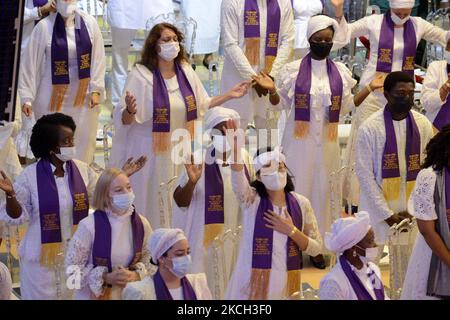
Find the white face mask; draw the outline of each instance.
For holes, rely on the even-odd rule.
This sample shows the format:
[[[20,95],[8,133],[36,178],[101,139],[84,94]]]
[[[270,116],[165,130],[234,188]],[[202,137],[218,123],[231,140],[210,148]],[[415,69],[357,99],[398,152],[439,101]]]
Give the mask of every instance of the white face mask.
[[[75,11],[77,7],[76,2],[66,2],[62,0],[58,0],[56,4],[56,9],[58,13],[62,16],[66,18],[71,16],[74,15]]]
[[[378,256],[378,248],[376,247],[369,248],[365,248],[365,249],[358,246],[361,249],[365,251],[365,256],[361,256],[361,258],[365,258],[365,260],[372,262],[376,261],[376,260]]]
[[[220,153],[225,153],[230,151],[231,149],[231,147],[226,136],[220,135],[213,135],[213,143],[215,150],[216,150]]]
[[[176,277],[181,279],[182,278],[186,276],[189,272],[191,268],[192,262],[191,257],[190,255],[186,255],[184,256],[173,258],[171,259],[172,263],[172,267],[171,271]]]
[[[407,17],[402,19],[398,17],[395,13],[391,13],[391,18],[395,25],[402,25],[408,21],[410,17],[411,16],[407,16]]]
[[[444,51],[444,57],[448,64],[450,64],[450,51]]]
[[[272,173],[265,175],[261,175],[261,180],[265,187],[269,190],[275,191],[284,189],[287,183],[287,172],[280,172],[276,171]]]
[[[135,196],[133,192],[128,192],[130,193],[117,194],[112,196],[112,204],[114,208],[120,212],[123,212],[128,211],[134,202]]]
[[[55,153],[55,156],[60,160],[64,162],[72,160],[75,156],[76,152],[76,147],[60,147],[60,153]]]
[[[171,61],[175,59],[178,55],[180,51],[180,46],[178,42],[168,42],[170,43],[166,43],[160,44],[161,51],[158,53],[161,58],[166,61]]]

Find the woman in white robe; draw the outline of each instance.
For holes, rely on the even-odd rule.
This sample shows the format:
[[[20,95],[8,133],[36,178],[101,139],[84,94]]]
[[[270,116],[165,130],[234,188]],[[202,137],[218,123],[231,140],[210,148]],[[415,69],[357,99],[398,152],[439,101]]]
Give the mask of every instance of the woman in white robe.
[[[363,18],[353,23],[348,24],[343,16],[343,6],[344,0],[331,0],[334,6],[337,19],[340,23],[335,40],[337,44],[341,47],[349,43],[351,40],[361,36],[367,36],[370,42],[370,55],[369,60],[365,68],[360,81],[360,86],[367,86],[379,73],[377,70],[378,52],[380,40],[380,33],[384,17],[384,14],[372,15]],[[356,161],[355,151],[356,145],[356,138],[358,129],[368,117],[385,106],[386,101],[381,90],[372,92],[352,117],[352,124],[350,136],[348,140],[345,158],[345,163],[349,168],[346,173],[344,184],[344,197],[350,200],[352,205],[359,205],[359,184],[354,169],[354,165]],[[435,26],[419,17],[414,17],[410,16],[414,4],[414,0],[390,0],[391,16],[395,19],[408,19],[412,22],[415,32],[417,45],[421,39],[434,43],[437,43],[445,47],[450,37],[450,32]],[[402,70],[404,46],[404,41],[409,41],[403,37],[404,28],[400,26],[408,20],[403,20],[399,25],[394,28],[392,60],[392,65],[391,72]]]
[[[202,118],[204,113],[207,109],[221,104],[226,101],[243,96],[247,91],[249,83],[241,83],[228,92],[220,96],[210,98],[206,92],[198,76],[184,58],[184,48],[179,42],[182,38],[181,33],[173,26],[169,24],[158,24],[151,30],[143,50],[142,61],[136,65],[129,75],[120,104],[115,108],[114,117],[115,134],[113,140],[111,163],[116,166],[120,166],[126,158],[133,157],[138,154],[145,154],[149,161],[140,175],[132,177],[131,181],[136,193],[136,209],[146,217],[154,228],[163,227],[168,227],[170,223],[167,213],[161,213],[159,192],[161,183],[166,183],[174,177],[179,175],[182,165],[174,161],[172,157],[172,151],[181,135],[185,136],[187,124],[187,110],[178,79],[175,72],[175,62],[181,67],[194,94],[197,112],[197,120]],[[168,142],[167,151],[155,153],[155,147],[152,132],[153,125],[154,101],[153,92],[154,82],[154,73],[149,68],[157,69],[161,72],[170,102],[170,135],[177,131],[177,136],[173,142]],[[170,46],[172,51],[168,57],[159,51],[162,46]]]
[[[53,13],[38,24],[33,31],[28,45],[22,56],[18,90],[24,115],[30,116],[33,112],[36,120],[43,115],[51,113],[50,106],[52,87],[52,69],[51,65],[52,59],[52,36],[56,17],[59,12],[66,16],[65,21],[68,50],[68,67],[70,83],[64,96],[64,100],[60,111],[72,117],[79,128],[75,137],[78,146],[76,158],[89,164],[94,160],[98,122],[98,116],[100,112],[99,104],[103,98],[105,93],[104,83],[105,69],[105,53],[102,35],[96,20],[91,16],[84,12],[76,9],[76,1],[71,0],[69,4],[63,1],[57,2],[58,13]],[[77,51],[75,37],[76,29],[80,29],[80,19],[84,20],[92,46],[90,66],[90,80],[82,107],[74,107],[74,102],[80,82],[78,74],[78,68]]]
[[[122,290],[128,282],[143,280],[151,269],[150,256],[146,245],[152,230],[147,220],[136,212],[133,206],[134,194],[128,178],[124,172],[115,168],[110,168],[105,170],[99,178],[94,192],[93,205],[97,211],[82,220],[69,244],[65,261],[66,273],[69,278],[74,277],[76,288],[75,300],[94,300],[98,299],[117,300],[121,299]],[[102,265],[95,265],[95,241],[102,241],[96,237],[96,230],[102,230],[98,225],[96,214],[106,214],[111,230],[110,239],[104,234],[102,246],[111,247],[109,259],[113,270],[108,271],[108,266]],[[108,284],[112,288],[107,288]]]
[[[388,298],[384,290],[379,267],[373,261],[376,259],[378,252],[376,244],[374,240],[374,233],[370,226],[370,219],[367,212],[359,212],[352,216],[336,220],[332,227],[332,232],[325,234],[325,246],[331,251],[336,253],[338,261],[328,274],[320,282],[319,296],[321,300],[384,300]]]
[[[149,275],[140,281],[128,283],[123,291],[122,296],[123,300],[212,300],[211,293],[208,287],[205,273],[190,273],[191,266],[192,262],[188,240],[181,229],[169,229],[161,228],[154,231],[148,242],[148,249],[152,257],[150,261],[159,268],[153,275]]]

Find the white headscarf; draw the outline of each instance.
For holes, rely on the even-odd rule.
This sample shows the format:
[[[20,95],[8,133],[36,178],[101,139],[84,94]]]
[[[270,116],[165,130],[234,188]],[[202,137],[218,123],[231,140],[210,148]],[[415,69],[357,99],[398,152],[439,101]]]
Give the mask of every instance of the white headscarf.
[[[157,263],[158,259],[166,252],[177,242],[181,240],[187,239],[183,231],[184,230],[179,229],[159,228],[152,233],[148,242],[148,249],[151,255],[153,262]]]
[[[230,119],[239,121],[240,119],[239,113],[232,109],[223,107],[213,107],[215,108],[211,108],[205,113],[204,117],[205,127],[206,130],[211,130],[217,125],[222,122],[230,120]],[[237,123],[237,126],[239,126],[239,123]]]
[[[355,217],[349,217],[337,219],[333,224],[331,228],[331,232],[327,232],[325,235],[325,245],[327,249],[336,253],[341,253],[359,243],[367,234],[371,227],[369,215],[367,212],[362,211],[355,214]]]
[[[12,281],[10,273],[8,269],[4,264],[0,262],[0,300],[10,300],[11,295],[12,291]]]
[[[325,29],[331,26],[332,26],[335,32],[335,35],[337,31],[339,26],[336,20],[329,17],[325,15],[318,15],[310,18],[308,22],[307,33],[307,39],[311,39],[310,38],[313,34],[317,32]]]
[[[414,7],[415,1],[413,0],[389,0],[389,4],[391,9],[410,9]]]
[[[286,160],[285,156],[281,153],[280,149],[276,147],[273,151],[262,153],[256,157],[255,157],[253,165],[254,167],[255,172],[257,172],[263,167],[268,164],[273,160],[279,163],[281,162],[285,162]]]

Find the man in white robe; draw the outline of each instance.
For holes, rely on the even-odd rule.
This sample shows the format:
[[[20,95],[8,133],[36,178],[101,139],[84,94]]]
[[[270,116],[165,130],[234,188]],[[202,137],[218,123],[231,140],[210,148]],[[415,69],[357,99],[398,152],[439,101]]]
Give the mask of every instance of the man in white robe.
[[[245,55],[244,18],[244,12],[245,0],[224,0],[222,4],[221,22],[222,28],[222,37],[224,49],[224,64],[221,85],[222,92],[228,91],[236,83],[249,79],[266,68],[265,63],[266,34],[267,24],[267,0],[257,0],[259,11],[260,41],[260,46],[259,65],[252,66]],[[285,64],[291,60],[295,36],[295,31],[292,12],[292,6],[289,0],[277,0],[281,13],[278,47],[277,55],[270,73],[272,77],[277,78],[280,70]],[[259,129],[266,128],[266,113],[268,104],[267,97],[258,97],[257,91],[253,90],[251,92],[238,101],[229,102],[224,105],[238,111],[241,118],[241,128],[246,128],[249,123],[255,121],[255,126]]]
[[[128,54],[132,40],[134,39],[138,30],[143,30],[154,27],[146,24],[150,18],[154,18],[162,14],[173,13],[174,10],[172,0],[110,0],[108,3],[107,18],[108,23],[111,27],[112,47],[112,78],[111,99],[113,108],[119,103],[127,77],[128,71]]]
[[[353,23],[348,24],[343,15],[343,6],[344,0],[332,0],[335,10],[336,18],[340,23],[340,27],[336,33],[335,40],[337,47],[346,45],[353,39],[362,36],[368,37],[370,44],[370,54],[368,63],[364,70],[360,82],[361,87],[368,85],[378,74],[377,70],[378,52],[380,40],[380,32],[382,27],[384,14],[372,15],[363,18]],[[414,0],[390,0],[389,3],[393,20],[399,22],[394,29],[394,34],[391,72],[402,70],[404,46],[404,41],[409,41],[403,37],[404,31],[403,24],[409,19],[413,24],[416,36],[416,44],[422,39],[445,46],[450,37],[450,32],[435,26],[419,17],[414,17],[410,16],[414,4]],[[355,153],[356,137],[358,129],[366,119],[376,111],[384,107],[386,100],[383,96],[382,92],[377,90],[370,95],[358,109],[356,113],[352,118],[352,127],[350,136],[347,144],[348,146],[345,157],[345,165],[349,166],[344,184],[347,187],[344,189],[345,197],[350,200],[352,205],[358,206],[357,200],[359,195],[359,187],[357,179],[353,169],[355,162]]]

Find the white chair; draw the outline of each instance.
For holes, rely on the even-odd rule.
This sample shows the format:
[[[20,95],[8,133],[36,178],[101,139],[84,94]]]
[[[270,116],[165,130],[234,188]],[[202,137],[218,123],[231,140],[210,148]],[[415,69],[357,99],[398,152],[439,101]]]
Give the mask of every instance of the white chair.
[[[160,227],[164,227],[167,228],[171,227],[172,223],[172,217],[173,197],[173,193],[177,182],[178,176],[174,176],[166,182],[162,182],[159,186],[158,193],[159,202],[160,222]]]
[[[446,8],[444,9],[440,9],[430,12],[427,16],[426,20],[434,25],[439,27],[445,30],[449,30],[450,28],[449,13],[450,15],[450,8]],[[443,60],[444,56],[445,48],[438,44],[427,42],[426,57],[427,65],[434,61],[439,60]]]

